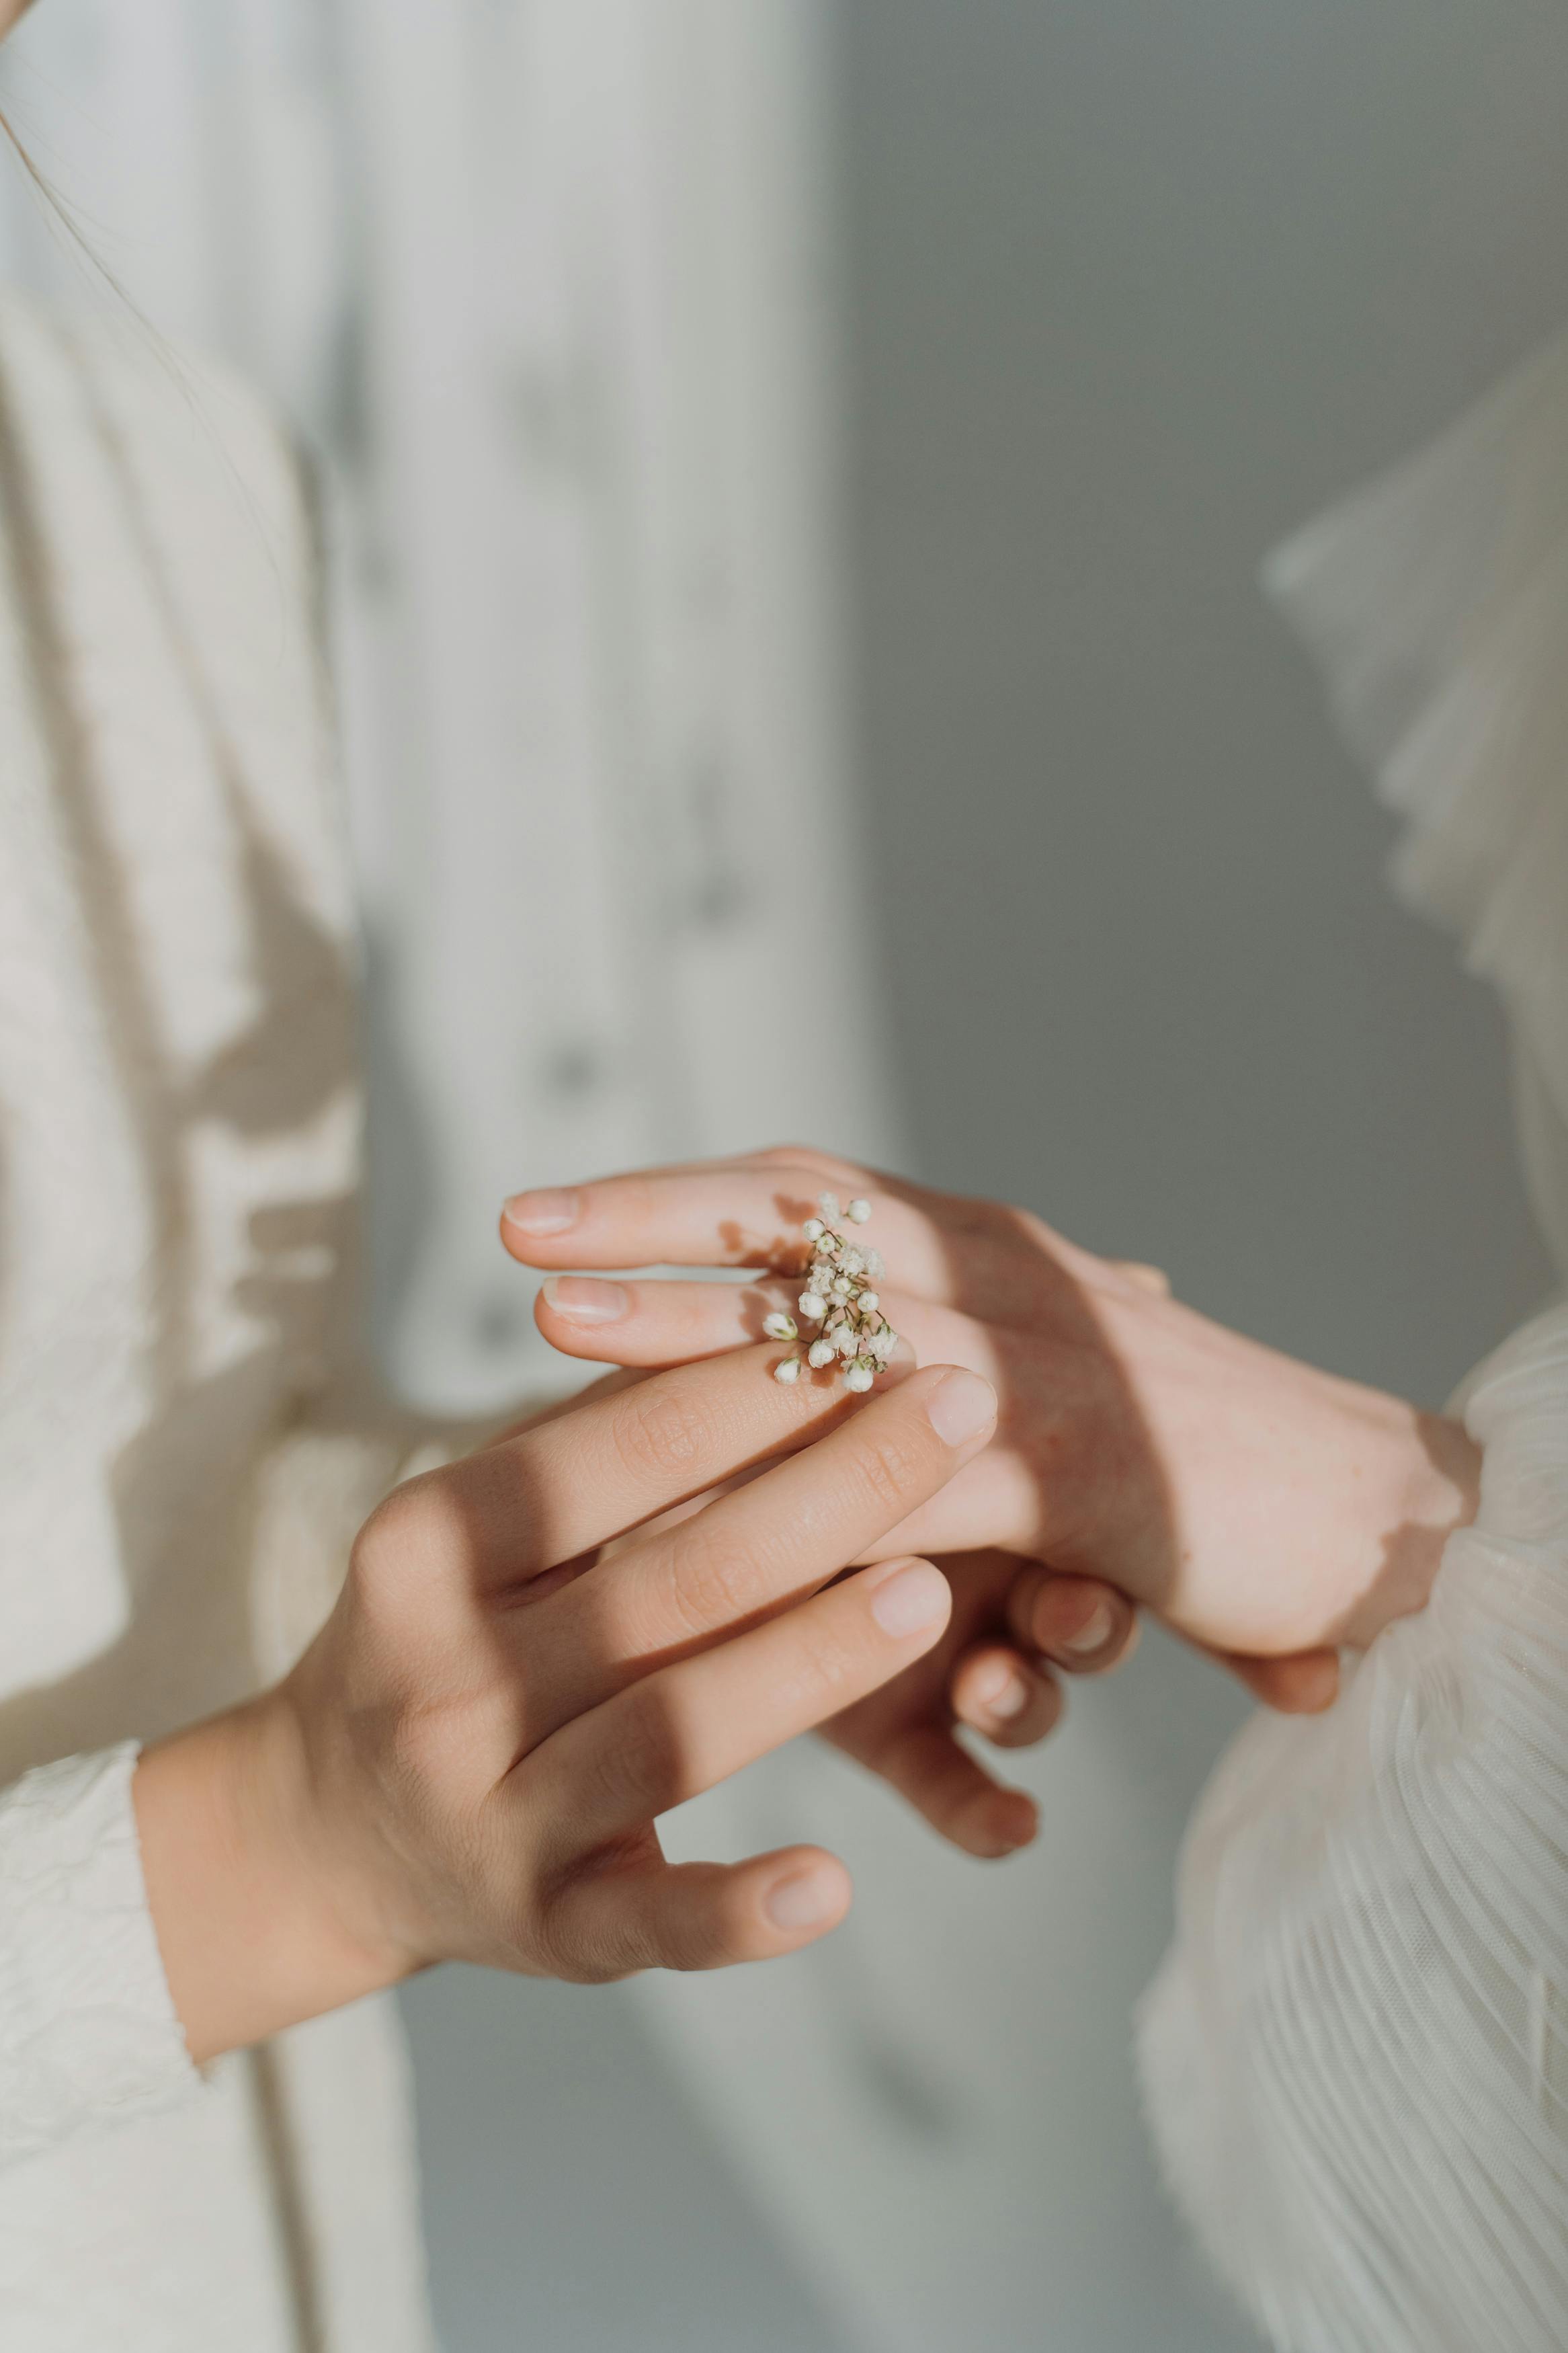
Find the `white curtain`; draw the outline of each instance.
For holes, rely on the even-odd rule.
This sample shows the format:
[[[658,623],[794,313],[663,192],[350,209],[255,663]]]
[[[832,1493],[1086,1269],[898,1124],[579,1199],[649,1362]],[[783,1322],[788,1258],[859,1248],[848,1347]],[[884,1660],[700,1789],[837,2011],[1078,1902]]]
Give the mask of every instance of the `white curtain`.
[[[560,1372],[532,1335],[528,1286],[496,1249],[498,1202],[516,1185],[807,1134],[881,1156],[896,1148],[856,895],[855,817],[843,790],[827,252],[816,9],[781,0],[49,0],[5,54],[5,109],[95,254],[161,332],[225,352],[278,397],[321,462],[339,670],[372,975],[373,1190],[384,1352],[400,1384],[425,1405],[480,1410]],[[73,301],[104,301],[90,270],[16,170],[0,175],[0,270]]]

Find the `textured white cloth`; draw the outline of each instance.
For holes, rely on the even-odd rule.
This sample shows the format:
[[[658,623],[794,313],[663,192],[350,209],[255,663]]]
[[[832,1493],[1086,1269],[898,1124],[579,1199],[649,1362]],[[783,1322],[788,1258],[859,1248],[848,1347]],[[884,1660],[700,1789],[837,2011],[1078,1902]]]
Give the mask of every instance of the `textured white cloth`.
[[[10,2164],[118,2116],[144,2115],[182,2099],[195,2077],[170,1999],[145,1899],[129,1791],[137,1749],[129,1742],[100,1756],[68,1758],[35,1769],[0,1800],[0,1888],[4,1888],[4,1929],[0,1943],[0,2165]]]
[[[1221,2268],[1278,2347],[1293,2353],[1555,2353],[1568,2343],[1568,1306],[1555,1305],[1515,1336],[1468,1380],[1459,1402],[1485,1456],[1479,1519],[1449,1542],[1427,1611],[1385,1630],[1322,1720],[1256,1719],[1222,1762],[1193,1821],[1179,1878],[1177,1939],[1142,2015],[1141,2051],[1148,2104],[1171,2186]],[[1568,1261],[1568,341],[1548,350],[1419,458],[1294,541],[1271,564],[1268,583],[1322,659],[1339,714],[1405,823],[1394,871],[1402,893],[1459,932],[1471,967],[1496,981],[1511,1018],[1523,1150],[1536,1211],[1562,1271]]]
[[[251,396],[121,324],[75,331],[11,300],[0,305],[0,2334],[8,2353],[417,2353],[428,2344],[401,2057],[388,2008],[367,2003],[196,2075],[179,2036],[143,1900],[129,1789],[133,1744],[235,1700],[286,1662],[329,1599],[348,1532],[394,1473],[409,1433],[377,1419],[333,1353],[346,1314],[357,1153],[350,915],[316,642],[311,530],[292,458]]]

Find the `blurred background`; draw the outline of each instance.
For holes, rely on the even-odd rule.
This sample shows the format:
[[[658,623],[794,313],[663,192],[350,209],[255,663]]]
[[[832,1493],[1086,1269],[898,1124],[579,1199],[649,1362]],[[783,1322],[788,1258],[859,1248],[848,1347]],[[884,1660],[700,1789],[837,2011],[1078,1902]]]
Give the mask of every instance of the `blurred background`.
[[[376,1346],[421,1404],[480,1409],[558,1380],[532,1335],[528,1284],[492,1241],[502,1192],[617,1164],[802,1135],[1033,1205],[1084,1242],[1165,1265],[1184,1297],[1293,1351],[1435,1403],[1546,1285],[1513,1166],[1500,1031],[1489,1001],[1384,892],[1386,823],[1335,745],[1307,668],[1259,596],[1258,563],[1283,533],[1438,427],[1568,311],[1568,18],[1534,0],[47,0],[5,56],[4,105],[92,248],[160,329],[223,349],[284,407],[317,466],[370,979]],[[1172,1859],[1190,1802],[1244,1704],[1211,1670],[1156,1639],[1025,1770],[1045,1810],[1039,1847],[1000,1871],[952,1858],[837,1758],[794,1751],[670,1825],[683,1852],[823,1838],[855,1867],[858,1911],[828,1947],[763,1972],[581,1992],[446,1971],[408,1991],[435,2298],[447,2353],[921,2353],[992,2344],[1100,2353],[1227,2353],[1249,2344],[1184,2247],[1144,2151],[1129,2057],[1129,2014],[1167,1936]],[[0,203],[0,267],[58,297],[101,305],[91,272],[16,174]]]

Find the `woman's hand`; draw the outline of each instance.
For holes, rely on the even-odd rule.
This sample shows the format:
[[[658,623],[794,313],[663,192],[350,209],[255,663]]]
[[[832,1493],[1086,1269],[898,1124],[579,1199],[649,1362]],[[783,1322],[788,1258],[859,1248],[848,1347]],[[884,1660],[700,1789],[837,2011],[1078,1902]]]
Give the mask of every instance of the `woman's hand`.
[[[818,1849],[795,1848],[730,1867],[665,1863],[653,1820],[797,1733],[858,1704],[941,1640],[952,1598],[942,1573],[884,1545],[992,1436],[996,1401],[987,1384],[965,1369],[926,1369],[858,1405],[809,1384],[789,1390],[768,1377],[773,1351],[749,1348],[603,1391],[395,1492],[362,1531],[332,1618],[277,1691],[147,1751],[134,1784],[149,1895],[174,2001],[198,2060],[450,1957],[576,1979],[611,1978],[650,1966],[703,1968],[791,1951],[835,1926],[849,1901],[844,1867]],[[697,1511],[659,1522],[670,1506],[752,1472]]]
[[[635,1365],[665,1363],[736,1345],[793,1292],[785,1274],[822,1187],[869,1194],[888,1275],[879,1287],[885,1312],[921,1358],[965,1363],[993,1381],[1002,1403],[997,1441],[886,1540],[937,1555],[995,1547],[1033,1561],[1008,1598],[1019,1672],[1051,1613],[1098,1607],[1088,1588],[1059,1579],[1102,1580],[1228,1662],[1276,1705],[1319,1706],[1333,1696],[1336,1644],[1364,1646],[1391,1618],[1423,1606],[1446,1536],[1474,1511],[1478,1452],[1459,1425],[1298,1363],[1219,1326],[1169,1298],[1160,1279],[1078,1250],[1026,1211],[929,1192],[805,1149],[784,1148],[723,1164],[637,1175],[509,1203],[502,1232],[513,1255],[541,1268],[709,1263],[780,1271],[752,1287],[673,1282],[546,1283],[537,1314],[552,1343],[576,1355]],[[1005,1642],[990,1663],[1004,1672]]]

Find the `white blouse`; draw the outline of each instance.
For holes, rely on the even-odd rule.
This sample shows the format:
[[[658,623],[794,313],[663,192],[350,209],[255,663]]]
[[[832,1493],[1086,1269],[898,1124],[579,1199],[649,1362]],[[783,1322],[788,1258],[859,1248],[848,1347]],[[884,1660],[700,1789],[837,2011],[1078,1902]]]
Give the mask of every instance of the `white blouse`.
[[[1192,1824],[1179,1878],[1177,1940],[1144,2006],[1140,2048],[1148,2105],[1170,2186],[1251,2313],[1284,2353],[1558,2353],[1568,2341],[1568,1304],[1555,1303],[1473,1374],[1457,1403],[1484,1451],[1480,1513],[1449,1542],[1427,1610],[1384,1631],[1323,1719],[1255,1719],[1220,1764]],[[1270,586],[1321,658],[1341,720],[1405,822],[1394,877],[1404,895],[1460,933],[1470,967],[1496,982],[1510,1017],[1522,1146],[1533,1202],[1561,1272],[1568,1276],[1568,339],[1514,376],[1429,450],[1288,545],[1271,565]]]
[[[364,2003],[197,2074],[184,2051],[145,1905],[129,1789],[136,1743],[236,1700],[287,1664],[325,1606],[352,1527],[396,1472],[410,1442],[333,1359],[350,1260],[357,1152],[352,932],[317,644],[311,525],[293,459],[248,394],[123,322],[73,330],[9,299],[0,309],[0,2333],[8,2352],[424,2353],[428,2345],[403,2061],[389,2005]]]

